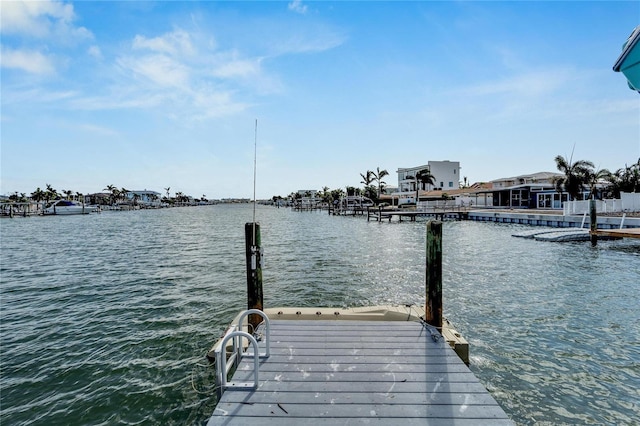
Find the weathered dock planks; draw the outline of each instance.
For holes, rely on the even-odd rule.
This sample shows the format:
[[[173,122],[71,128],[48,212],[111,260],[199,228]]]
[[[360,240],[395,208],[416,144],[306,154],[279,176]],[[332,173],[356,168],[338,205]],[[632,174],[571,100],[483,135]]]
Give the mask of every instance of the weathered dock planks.
[[[621,238],[640,238],[640,228],[627,228],[625,229],[605,229],[607,230],[600,229],[591,232],[599,236]]]
[[[393,209],[371,208],[367,210],[367,218],[368,222],[372,218],[380,222],[384,219],[391,221],[394,216],[398,218],[401,222],[403,218],[407,218],[411,221],[415,221],[417,217],[428,217],[443,220],[446,218],[460,220],[468,218],[468,211],[465,209],[453,209],[449,210],[445,209],[409,210]]]

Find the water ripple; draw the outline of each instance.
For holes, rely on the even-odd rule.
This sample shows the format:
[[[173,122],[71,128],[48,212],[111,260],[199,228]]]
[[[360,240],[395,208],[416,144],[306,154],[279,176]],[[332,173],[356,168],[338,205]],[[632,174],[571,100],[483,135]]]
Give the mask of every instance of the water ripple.
[[[204,424],[214,408],[213,373],[203,356],[238,311],[246,306],[244,223],[251,221],[251,207],[244,205],[95,214],[82,217],[56,217],[2,220],[0,276],[1,423],[14,425],[51,424]],[[554,244],[510,237],[524,226],[466,222],[445,222],[443,239],[444,311],[471,344],[472,369],[517,424],[633,424],[640,416],[638,382],[640,378],[640,287],[640,246],[632,241],[602,242],[596,249],[584,244]],[[259,207],[264,257],[264,297],[266,306],[357,306],[375,304],[423,303],[425,223],[378,223],[352,218]]]

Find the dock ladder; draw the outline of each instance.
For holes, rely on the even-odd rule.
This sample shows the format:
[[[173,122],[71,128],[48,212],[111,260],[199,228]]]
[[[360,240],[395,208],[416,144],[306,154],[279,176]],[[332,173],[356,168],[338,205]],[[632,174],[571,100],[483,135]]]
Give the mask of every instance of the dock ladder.
[[[219,384],[218,393],[219,398],[225,389],[257,389],[259,382],[259,358],[268,358],[270,355],[270,321],[266,314],[260,310],[255,309],[251,309],[243,312],[239,319],[238,324],[229,329],[221,341],[220,345],[214,350],[216,363],[216,382]],[[256,337],[248,332],[242,331],[244,319],[250,314],[258,314],[264,319],[265,327],[264,341],[265,351],[261,353]],[[253,370],[254,382],[228,382],[227,378],[231,370],[237,367],[240,363],[243,357],[254,359],[253,366]],[[232,340],[232,349],[228,358],[226,348],[229,340]],[[246,351],[242,340],[247,339]],[[250,346],[254,347],[252,353],[248,350]]]

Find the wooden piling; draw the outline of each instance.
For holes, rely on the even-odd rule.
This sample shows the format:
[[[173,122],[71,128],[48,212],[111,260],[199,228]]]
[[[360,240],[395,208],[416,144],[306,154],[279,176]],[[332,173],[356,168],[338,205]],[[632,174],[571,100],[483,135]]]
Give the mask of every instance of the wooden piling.
[[[425,319],[428,324],[441,329],[443,324],[442,307],[442,221],[430,220],[427,223],[426,250],[426,271],[425,275],[426,279],[426,294]]]
[[[248,309],[256,309],[263,310],[263,295],[262,274],[260,224],[253,222],[245,224],[246,260],[247,284],[247,291]],[[255,330],[262,320],[261,316],[256,314],[250,314],[247,321],[252,325]]]
[[[598,235],[597,237],[597,221],[596,200],[591,198],[589,205],[590,219],[590,235],[591,245],[595,247],[597,244]]]

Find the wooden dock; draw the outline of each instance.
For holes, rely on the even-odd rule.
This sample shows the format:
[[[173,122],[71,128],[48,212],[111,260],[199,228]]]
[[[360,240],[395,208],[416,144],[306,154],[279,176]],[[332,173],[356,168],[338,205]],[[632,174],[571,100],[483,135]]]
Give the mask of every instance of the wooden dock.
[[[328,320],[270,320],[269,335],[260,341],[261,352],[265,349],[265,340],[269,338],[270,356],[260,358],[257,389],[227,388],[222,395],[207,425],[322,425],[337,424],[422,425],[426,424],[451,425],[510,425],[514,424],[498,404],[435,328],[419,321],[350,321],[332,319]],[[248,349],[232,378],[231,382],[251,382],[254,378],[252,349]]]
[[[624,228],[622,229],[599,229],[595,231],[591,231],[592,234],[599,236],[621,238],[640,238],[640,228]]]
[[[398,218],[401,222],[403,218],[407,218],[411,221],[415,221],[417,217],[427,217],[434,218],[437,220],[443,220],[447,218],[458,220],[467,219],[468,215],[468,210],[462,208],[446,209],[409,210],[397,209],[369,208],[367,211],[367,222],[372,218],[380,222],[384,219],[391,221],[394,216]]]

